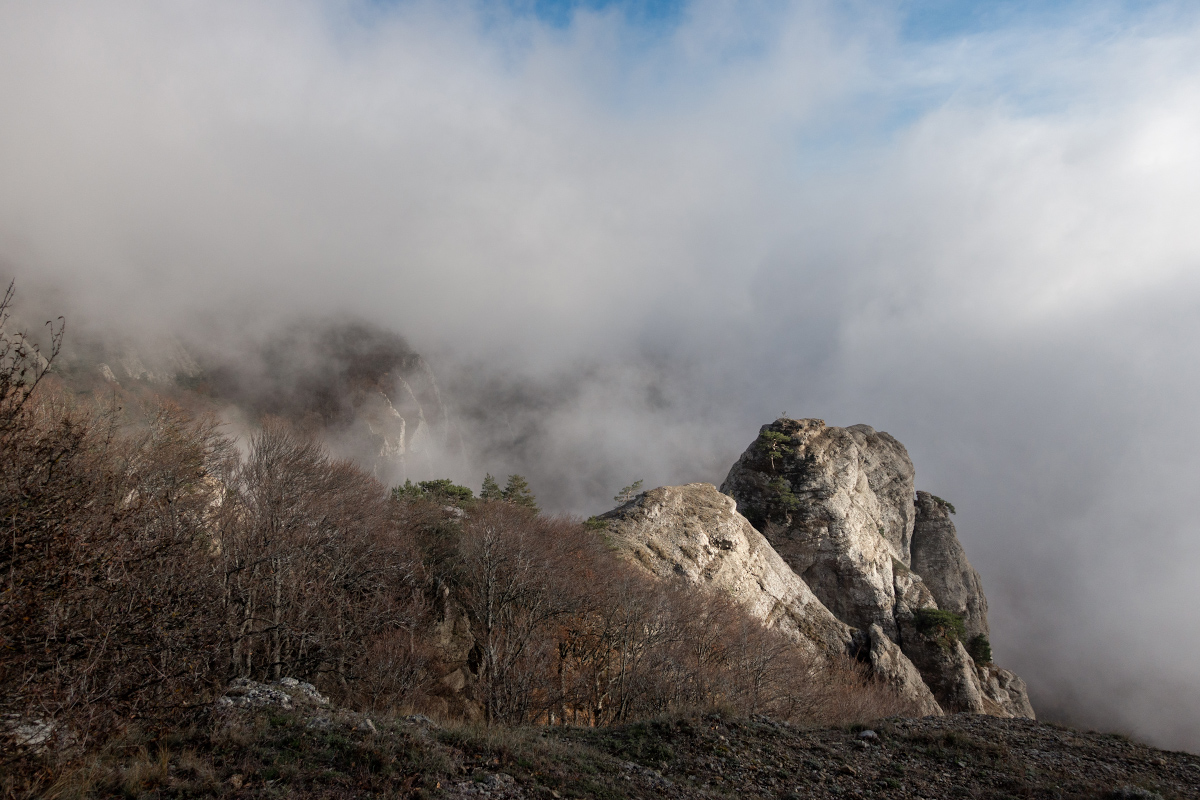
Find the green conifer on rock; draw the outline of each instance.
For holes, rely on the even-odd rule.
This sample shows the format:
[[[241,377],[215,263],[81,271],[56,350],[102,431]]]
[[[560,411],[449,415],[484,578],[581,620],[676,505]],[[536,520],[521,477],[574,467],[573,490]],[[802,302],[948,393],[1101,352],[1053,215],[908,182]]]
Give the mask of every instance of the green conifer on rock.
[[[504,493],[500,486],[492,475],[489,472],[484,478],[479,496],[483,500],[504,500]]]
[[[511,474],[502,493],[504,501],[528,508],[537,514],[540,510],[525,478],[518,474]]]

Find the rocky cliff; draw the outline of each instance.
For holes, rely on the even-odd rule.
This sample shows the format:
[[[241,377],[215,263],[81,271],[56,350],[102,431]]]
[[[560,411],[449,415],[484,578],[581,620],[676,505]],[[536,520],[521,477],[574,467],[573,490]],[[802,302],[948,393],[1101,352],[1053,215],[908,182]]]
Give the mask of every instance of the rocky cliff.
[[[432,369],[399,335],[365,323],[327,322],[284,327],[256,341],[241,342],[232,350],[206,342],[185,342],[170,335],[135,340],[97,336],[74,340],[56,363],[56,371],[78,389],[114,389],[131,393],[173,394],[190,406],[201,400],[221,415],[252,426],[265,415],[281,417],[321,435],[331,452],[359,463],[387,483],[399,483],[412,476],[428,477],[447,470],[447,461],[460,457],[463,447]]]
[[[958,712],[1033,717],[1023,680],[991,663],[985,600],[980,580],[957,539],[948,504],[924,492],[914,492],[914,468],[904,447],[892,437],[864,425],[842,428],[826,426],[823,421],[780,419],[764,428],[731,469],[719,493],[709,484],[657,488],[602,516],[615,545],[651,573],[725,591],[755,615],[810,648],[847,651],[870,664],[873,671],[931,714]]]
[[[656,488],[599,518],[607,523],[612,544],[645,569],[663,579],[681,579],[690,584],[724,591],[769,626],[787,633],[806,649],[843,651],[852,645],[851,629],[830,612],[752,525],[736,510],[734,501],[710,484],[698,483],[684,486]]]
[[[885,635],[918,672],[944,710],[1033,717],[1022,680],[990,663],[986,601],[978,573],[970,566],[950,518],[952,506],[927,492],[914,492],[914,468],[905,448],[892,437],[863,424],[841,429],[817,420],[780,419],[764,428],[731,469],[722,488],[835,616],[852,627],[879,633],[857,638],[860,647],[866,646],[882,677],[901,682],[910,672],[877,636]]]

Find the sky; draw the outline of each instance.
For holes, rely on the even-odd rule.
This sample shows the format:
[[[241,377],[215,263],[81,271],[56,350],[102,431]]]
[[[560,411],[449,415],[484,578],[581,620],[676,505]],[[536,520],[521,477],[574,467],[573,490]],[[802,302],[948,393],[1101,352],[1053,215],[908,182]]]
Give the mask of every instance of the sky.
[[[959,534],[988,591],[996,659],[1025,677],[1042,716],[1200,752],[1200,620],[1195,613],[1200,543],[1194,509],[1200,466],[1200,373],[1200,8],[1173,2],[660,2],[253,0],[246,2],[0,3],[0,264],[45,316],[236,343],[244,332],[298,319],[350,315],[398,330],[431,362],[472,443],[473,458],[450,477],[477,486],[484,472],[525,474],[547,508],[586,515],[605,510],[621,485],[719,481],[762,425],[783,414],[886,429],[909,448],[920,487],[954,502]]]

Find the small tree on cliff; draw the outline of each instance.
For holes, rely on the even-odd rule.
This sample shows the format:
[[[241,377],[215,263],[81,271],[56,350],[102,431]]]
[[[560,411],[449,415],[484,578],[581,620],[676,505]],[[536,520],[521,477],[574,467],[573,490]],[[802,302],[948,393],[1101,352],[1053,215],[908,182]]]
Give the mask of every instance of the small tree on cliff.
[[[623,487],[613,499],[616,503],[624,504],[630,501],[640,493],[644,481],[639,479],[632,484]]]
[[[775,458],[783,458],[787,447],[792,441],[791,437],[783,433],[768,430],[760,434],[757,444],[759,450],[768,457],[773,472],[775,469]]]

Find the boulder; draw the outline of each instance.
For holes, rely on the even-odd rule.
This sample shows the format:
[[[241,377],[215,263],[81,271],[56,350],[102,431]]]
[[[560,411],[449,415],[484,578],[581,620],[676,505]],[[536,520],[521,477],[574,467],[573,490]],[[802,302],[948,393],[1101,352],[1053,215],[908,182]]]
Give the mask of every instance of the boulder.
[[[844,653],[851,647],[852,631],[835,617],[737,509],[735,502],[710,484],[696,483],[683,486],[661,487],[644,493],[624,505],[599,517],[606,524],[611,544],[648,572],[665,579],[680,579],[688,583],[725,592],[768,626],[784,632],[808,650]]]
[[[915,514],[912,464],[903,445],[889,435],[862,424],[840,429],[815,419],[797,420],[782,418],[760,429],[760,434],[731,469],[720,490],[737,500],[738,507],[837,618],[858,629],[877,624],[896,641],[894,562],[908,566]]]
[[[1019,717],[1035,719],[1035,713],[1029,699],[1025,682],[1012,672],[992,664],[976,664],[976,672],[987,714],[1000,717]]]
[[[916,494],[916,517],[911,546],[911,569],[921,576],[940,609],[953,612],[963,618],[968,641],[979,635],[988,636],[987,605],[980,577],[969,562],[956,534],[955,526],[950,518],[952,510],[948,503],[924,491]]]
[[[218,706],[246,709],[273,707],[292,709],[296,703],[312,706],[326,706],[330,702],[313,685],[290,677],[285,677],[270,684],[262,683],[246,678],[238,678],[231,682],[224,695],[216,700]]]

